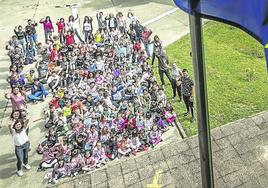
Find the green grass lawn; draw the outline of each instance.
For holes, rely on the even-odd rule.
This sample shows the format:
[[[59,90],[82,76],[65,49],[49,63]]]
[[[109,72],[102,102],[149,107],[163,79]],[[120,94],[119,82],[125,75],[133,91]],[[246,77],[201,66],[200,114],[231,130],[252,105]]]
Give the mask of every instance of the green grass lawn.
[[[220,23],[210,22],[203,27],[203,33],[205,57],[207,75],[208,101],[209,105],[210,123],[211,128],[218,127],[232,121],[240,119],[268,109],[268,84],[266,68],[266,64],[264,56],[263,47],[254,39],[239,29]],[[185,37],[166,48],[170,63],[176,62],[180,69],[187,68],[193,79],[193,71],[192,60],[189,54],[191,50],[189,34]],[[190,123],[189,118],[182,117],[185,110],[184,102],[181,104],[177,101],[172,103],[176,111],[179,116],[179,120],[188,136],[197,135],[197,123]],[[164,87],[166,94],[170,99],[172,96],[172,90],[170,84]],[[253,79],[249,82],[247,70],[252,71]],[[159,82],[160,80],[156,69],[153,69]]]

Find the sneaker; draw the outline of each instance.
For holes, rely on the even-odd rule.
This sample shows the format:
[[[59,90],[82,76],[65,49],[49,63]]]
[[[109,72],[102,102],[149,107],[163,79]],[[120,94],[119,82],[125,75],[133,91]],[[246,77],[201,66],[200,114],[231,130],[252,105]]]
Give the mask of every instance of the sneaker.
[[[28,164],[24,165],[23,165],[26,170],[30,170],[31,168],[32,167]]]
[[[22,170],[18,170],[20,171],[17,171],[17,175],[20,177],[24,176],[23,175],[23,174]]]
[[[190,122],[193,123],[194,121],[194,117],[191,117]]]
[[[58,182],[59,181],[54,178],[52,181],[53,184],[57,184]]]
[[[189,112],[187,112],[183,115],[186,116],[190,115],[189,114]]]

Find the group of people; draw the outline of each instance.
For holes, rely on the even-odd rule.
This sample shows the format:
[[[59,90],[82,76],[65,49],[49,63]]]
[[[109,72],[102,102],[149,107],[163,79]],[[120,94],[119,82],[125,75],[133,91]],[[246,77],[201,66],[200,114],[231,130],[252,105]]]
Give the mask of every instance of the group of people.
[[[172,106],[168,101],[164,93],[164,73],[171,82],[175,99],[178,92],[179,100],[185,100],[187,108],[186,116],[191,112],[193,118],[193,104],[192,100],[193,90],[193,82],[188,75],[186,69],[181,70],[174,64],[169,68],[167,55],[158,36],[154,36],[152,41],[152,31],[141,25],[138,19],[132,12],[128,13],[127,18],[120,12],[115,15],[111,14],[104,16],[103,12],[99,12],[95,18],[98,24],[98,28],[93,30],[93,17],[85,16],[82,28],[83,40],[81,36],[78,16],[70,16],[67,23],[61,17],[57,23],[57,31],[55,35],[53,25],[49,15],[38,23],[43,24],[45,43],[39,42],[36,30],[38,24],[32,20],[28,20],[26,27],[19,26],[14,29],[15,34],[8,43],[6,47],[11,60],[10,72],[7,79],[13,91],[5,94],[6,98],[11,100],[12,106],[9,128],[10,132],[13,136],[17,161],[17,176],[23,176],[22,166],[29,171],[28,156],[30,145],[28,134],[29,130],[28,125],[29,120],[27,102],[37,103],[43,101],[50,93],[51,97],[47,109],[43,111],[46,115],[46,122],[44,126],[47,131],[46,137],[38,147],[36,152],[43,156],[37,171],[44,171],[51,169],[45,176],[49,183],[57,183],[58,179],[67,176],[75,176],[79,173],[89,172],[104,165],[107,161],[129,156],[141,151],[146,151],[162,141],[162,135],[169,127],[175,125],[176,115]],[[158,61],[158,68],[161,80],[163,86],[158,85],[152,70],[152,66],[148,62],[152,57],[152,65],[156,57]],[[27,73],[24,72],[24,67],[34,63],[34,68]],[[153,43],[154,47],[151,53],[149,45]]]

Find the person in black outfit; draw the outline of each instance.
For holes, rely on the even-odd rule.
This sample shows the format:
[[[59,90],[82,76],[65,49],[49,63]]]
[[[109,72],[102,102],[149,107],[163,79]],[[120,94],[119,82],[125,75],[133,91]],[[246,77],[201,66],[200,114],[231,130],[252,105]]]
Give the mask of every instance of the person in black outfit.
[[[14,32],[15,33],[22,48],[23,52],[24,56],[26,51],[26,47],[27,39],[26,34],[23,30],[21,25],[17,26],[19,27],[15,27]]]
[[[194,120],[193,103],[194,86],[194,82],[193,81],[188,74],[188,70],[187,69],[183,69],[182,83],[181,84],[182,89],[183,99],[185,103],[187,111],[184,115],[184,116],[188,116],[191,111],[191,114],[192,116],[190,120],[192,123]]]
[[[160,79],[163,87],[165,84],[164,77],[164,73],[167,76],[171,84],[171,77],[168,69],[169,69],[168,63],[169,64],[168,58],[165,52],[163,51],[161,42],[158,36],[155,36],[154,39],[154,48],[152,58],[152,64],[153,66],[154,62],[156,56],[158,60],[158,70],[160,77]]]

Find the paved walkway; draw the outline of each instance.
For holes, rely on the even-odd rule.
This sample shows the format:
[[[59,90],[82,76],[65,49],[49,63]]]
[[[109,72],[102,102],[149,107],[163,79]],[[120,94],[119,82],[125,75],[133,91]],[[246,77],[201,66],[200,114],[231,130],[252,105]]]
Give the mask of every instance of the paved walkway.
[[[145,154],[140,156],[121,161],[118,163],[96,171],[90,175],[86,174],[70,180],[67,182],[57,185],[58,188],[122,188],[126,187],[131,188],[153,187],[155,188],[159,185],[166,188],[197,188],[201,187],[200,170],[200,164],[198,141],[198,137],[195,136],[184,140],[178,140]],[[256,116],[240,120],[212,130],[212,144],[215,182],[215,187],[220,188],[231,188],[235,187],[248,188],[268,188],[268,112],[264,112]],[[157,181],[157,172],[159,173],[158,179]]]

